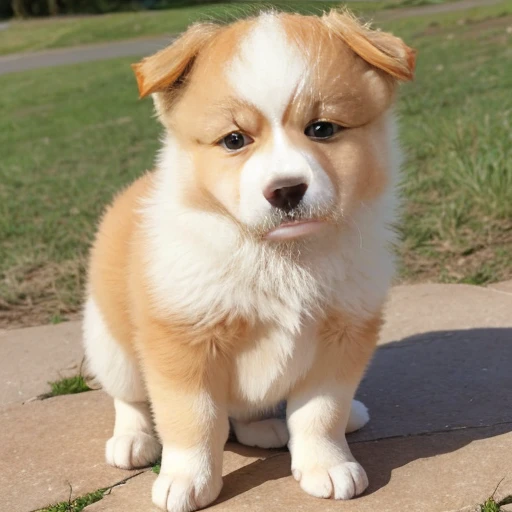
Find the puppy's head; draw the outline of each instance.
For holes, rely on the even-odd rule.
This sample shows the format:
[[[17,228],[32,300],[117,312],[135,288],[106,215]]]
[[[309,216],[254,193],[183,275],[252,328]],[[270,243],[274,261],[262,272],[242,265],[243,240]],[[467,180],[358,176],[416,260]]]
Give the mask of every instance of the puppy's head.
[[[141,97],[152,94],[159,117],[171,136],[193,161],[193,168],[180,171],[194,174],[192,179],[186,180],[185,201],[202,210],[213,209],[233,219],[245,232],[267,240],[285,240],[311,236],[331,224],[339,223],[356,208],[379,197],[386,188],[389,169],[386,112],[392,103],[397,81],[412,79],[415,53],[393,35],[368,29],[348,14],[334,11],[321,17],[268,13],[227,26],[195,24],[171,46],[134,65]]]

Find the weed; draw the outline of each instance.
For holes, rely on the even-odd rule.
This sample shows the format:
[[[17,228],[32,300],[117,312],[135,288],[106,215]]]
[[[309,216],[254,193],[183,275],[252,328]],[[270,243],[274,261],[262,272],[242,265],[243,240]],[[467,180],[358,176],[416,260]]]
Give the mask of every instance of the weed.
[[[87,384],[84,377],[81,375],[77,375],[72,377],[62,379],[58,381],[48,382],[51,387],[51,392],[44,396],[47,398],[63,395],[74,394],[90,391],[91,389]]]
[[[101,500],[108,489],[101,489],[90,493],[71,501],[61,502],[57,504],[38,510],[37,512],[80,512],[86,507]]]

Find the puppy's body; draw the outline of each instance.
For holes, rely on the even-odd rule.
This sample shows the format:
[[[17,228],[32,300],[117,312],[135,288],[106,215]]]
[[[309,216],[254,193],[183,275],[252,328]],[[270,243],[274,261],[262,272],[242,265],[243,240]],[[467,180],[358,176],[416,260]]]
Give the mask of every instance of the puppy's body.
[[[351,400],[376,343],[382,307],[393,269],[390,247],[395,203],[393,186],[399,165],[393,121],[389,110],[394,90],[393,69],[385,69],[379,45],[389,54],[396,44],[393,64],[407,72],[408,54],[398,39],[377,35],[377,43],[350,18],[334,14],[323,19],[271,14],[223,28],[209,26],[192,29],[173,47],[142,63],[137,69],[142,94],[153,92],[158,113],[168,134],[155,172],[146,174],[118,197],[103,219],[92,253],[85,318],[85,343],[90,365],[117,406],[114,436],[107,444],[107,461],[123,468],[150,463],[159,453],[147,402],[152,405],[158,436],[163,445],[162,470],[153,490],[153,502],[170,511],[189,511],[209,504],[221,490],[222,448],[228,434],[228,417],[240,442],[266,447],[284,446],[289,440],[293,474],[307,492],[316,496],[346,499],[362,492],[368,483],[363,468],[351,457],[344,431],[358,428],[368,419],[363,405]],[[287,423],[267,417],[269,412],[282,400],[288,400]],[[332,119],[347,128],[321,139],[307,134],[332,128],[321,119]],[[361,52],[373,67],[354,53],[356,31],[366,42]],[[235,133],[228,144],[244,142],[242,148],[230,149],[222,136]],[[299,201],[290,195],[283,204],[281,193],[300,193]]]

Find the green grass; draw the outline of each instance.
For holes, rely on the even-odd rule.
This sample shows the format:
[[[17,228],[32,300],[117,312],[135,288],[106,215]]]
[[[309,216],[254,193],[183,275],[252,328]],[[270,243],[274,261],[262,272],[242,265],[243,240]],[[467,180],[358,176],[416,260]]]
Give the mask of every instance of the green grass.
[[[17,310],[27,308],[35,321],[43,323],[56,314],[63,315],[77,310],[82,300],[83,272],[87,250],[99,216],[105,204],[119,188],[153,165],[160,129],[152,114],[151,101],[138,101],[135,82],[129,65],[131,58],[52,69],[45,69],[0,77],[0,112],[0,147],[10,149],[2,152],[0,167],[0,318],[8,323]]]
[[[41,323],[76,312],[82,300],[86,255],[101,211],[117,190],[152,166],[161,131],[149,100],[139,101],[129,59],[120,59],[0,76],[0,146],[2,150],[0,164],[0,325]],[[512,139],[512,67],[504,65],[512,59],[512,35],[506,32],[512,21],[512,4],[506,3],[459,13],[391,21],[381,24],[420,49],[416,81],[403,87],[398,107],[402,120],[402,139],[408,158],[404,171],[405,216],[403,225],[402,279],[410,282],[427,280],[481,284],[512,277]]]
[[[85,378],[81,375],[61,379],[60,381],[48,382],[51,387],[51,392],[44,397],[48,398],[63,395],[75,394],[90,391],[91,389],[86,383]]]
[[[427,26],[421,26],[418,17],[407,25],[401,20],[394,23],[395,30],[419,49],[417,80],[404,87],[399,109],[402,119],[402,140],[409,158],[404,170],[404,190],[406,209],[402,232],[404,240],[401,252],[403,261],[402,276],[407,280],[426,280],[480,284],[510,278],[512,274],[512,202],[510,198],[512,187],[512,95],[512,68],[502,65],[512,57],[512,35],[506,31],[512,23],[512,4],[504,3],[492,7],[476,9],[467,14],[447,15],[437,18],[426,17]]]
[[[101,500],[104,496],[107,489],[101,489],[96,491],[92,492],[81,497],[79,497],[72,501],[62,502],[39,510],[36,512],[80,512],[86,507]]]
[[[0,31],[0,55],[24,51],[31,51],[142,37],[171,35],[183,31],[192,21],[214,19],[219,20],[229,20],[251,11],[274,5],[282,9],[306,12],[318,12],[323,9],[340,5],[340,1],[316,1],[270,0],[270,1],[250,3],[246,2],[218,4],[207,6],[197,6],[155,11],[116,13],[89,17],[46,19],[37,19],[13,22],[6,30]],[[369,2],[355,3],[351,6],[358,12],[374,11],[387,5],[396,4],[399,0],[378,0]]]
[[[50,323],[56,325],[62,323],[66,321],[66,318],[58,313],[50,317]]]

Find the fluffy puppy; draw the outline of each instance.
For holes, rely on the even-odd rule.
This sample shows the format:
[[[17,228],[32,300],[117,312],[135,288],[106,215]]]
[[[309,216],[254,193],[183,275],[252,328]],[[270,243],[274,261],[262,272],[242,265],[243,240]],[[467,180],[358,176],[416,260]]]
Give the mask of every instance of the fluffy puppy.
[[[171,46],[134,65],[141,97],[151,94],[166,136],[154,171],[145,174],[117,197],[103,218],[92,250],[84,321],[85,345],[90,367],[115,402],[115,430],[105,449],[108,463],[123,468],[141,467],[156,460],[163,446],[161,471],[153,487],[153,503],[170,512],[189,512],[210,504],[220,493],[223,449],[231,423],[239,442],[268,448],[289,445],[293,475],[307,493],[322,498],[349,499],[363,492],[368,484],[365,472],[351,454],[344,433],[361,427],[368,419],[366,408],[352,398],[374,349],[381,322],[381,310],[393,272],[391,249],[399,155],[391,109],[398,80],[412,79],[415,53],[396,37],[366,28],[347,13],[332,12],[320,18],[270,12],[229,25],[195,24]],[[286,422],[272,417],[271,412],[281,400],[287,400]]]

